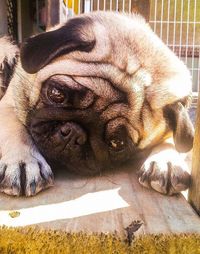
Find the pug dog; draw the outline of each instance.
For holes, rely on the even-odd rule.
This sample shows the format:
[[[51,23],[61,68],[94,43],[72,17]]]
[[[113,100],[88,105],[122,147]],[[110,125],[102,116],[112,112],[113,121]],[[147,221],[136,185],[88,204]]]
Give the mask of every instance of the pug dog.
[[[80,174],[99,174],[102,170],[115,168],[122,164],[127,163],[147,150],[149,154],[139,172],[139,181],[143,186],[154,189],[160,193],[172,195],[188,188],[190,181],[190,176],[186,165],[180,154],[189,151],[192,147],[194,129],[187,112],[191,99],[191,77],[187,68],[164,43],[160,40],[141,16],[137,14],[130,15],[111,12],[95,12],[77,16],[50,31],[31,37],[25,41],[19,52],[14,46],[10,45],[5,46],[12,48],[13,58],[9,60],[9,50],[3,50],[4,56],[0,58],[2,63],[8,62],[8,71],[1,67],[1,86],[4,94],[0,102],[0,147],[1,151],[0,170],[0,191],[12,195],[22,195],[31,196],[53,185],[54,179],[52,171],[49,165],[57,164],[63,166],[68,170]],[[18,54],[20,54],[17,64],[11,65]]]

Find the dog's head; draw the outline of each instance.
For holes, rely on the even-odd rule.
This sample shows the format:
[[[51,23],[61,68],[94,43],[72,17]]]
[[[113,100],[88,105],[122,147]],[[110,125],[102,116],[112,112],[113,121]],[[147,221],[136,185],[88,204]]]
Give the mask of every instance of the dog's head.
[[[128,16],[120,14],[105,12],[98,12],[72,18],[66,24],[54,30],[29,38],[21,48],[21,63],[31,81],[24,81],[24,99],[19,102],[23,117],[27,107],[28,111],[23,120],[27,126],[34,141],[41,152],[47,159],[64,163],[68,169],[81,173],[95,173],[105,168],[115,166],[132,159],[139,152],[151,148],[173,134],[176,149],[182,152],[190,150],[192,146],[193,128],[188,116],[186,108],[191,91],[191,82],[189,72],[182,62],[164,45],[140,16],[136,15]]]

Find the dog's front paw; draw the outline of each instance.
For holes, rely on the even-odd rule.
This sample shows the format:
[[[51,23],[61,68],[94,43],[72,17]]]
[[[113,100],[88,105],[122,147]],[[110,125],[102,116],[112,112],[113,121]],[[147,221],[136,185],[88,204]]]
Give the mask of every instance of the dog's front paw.
[[[49,187],[53,185],[53,174],[50,167],[42,156],[36,150],[31,153],[27,152],[22,157],[14,155],[15,156],[8,155],[10,156],[3,156],[0,161],[0,191],[10,195],[20,196],[21,195],[32,196],[40,191]]]
[[[188,188],[190,184],[191,180],[190,174],[188,172],[188,168],[184,160],[182,159],[177,151],[173,149],[168,149],[170,150],[165,150],[149,156],[149,157],[144,163],[142,167],[139,172],[139,181],[144,187],[152,188],[157,191],[161,193],[171,195],[182,191]]]

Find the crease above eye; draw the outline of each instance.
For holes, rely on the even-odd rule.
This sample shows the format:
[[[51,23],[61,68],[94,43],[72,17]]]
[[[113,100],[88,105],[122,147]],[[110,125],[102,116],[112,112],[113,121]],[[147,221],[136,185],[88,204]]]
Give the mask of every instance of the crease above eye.
[[[64,79],[58,78],[58,79],[54,77],[47,80],[43,83],[42,92],[42,101],[44,104],[48,104],[56,106],[61,107],[80,109],[85,109],[91,106],[95,100],[97,96],[89,89],[84,87],[79,84],[73,86],[74,81],[68,77]],[[67,80],[67,83],[63,83],[66,82]]]
[[[75,94],[74,102],[74,106],[80,108],[87,108],[92,105],[95,99],[95,96],[93,92],[89,90],[85,90],[87,91],[85,92],[83,97],[82,95],[80,96],[76,96]]]

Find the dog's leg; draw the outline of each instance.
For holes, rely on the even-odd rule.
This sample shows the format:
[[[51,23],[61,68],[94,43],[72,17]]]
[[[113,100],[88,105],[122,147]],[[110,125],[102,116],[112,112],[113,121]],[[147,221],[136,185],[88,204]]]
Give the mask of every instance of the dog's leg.
[[[161,193],[171,195],[182,191],[188,188],[190,184],[191,180],[187,164],[184,160],[183,155],[177,152],[172,141],[170,139],[165,141],[165,143],[159,145],[154,148],[148,158],[147,158],[139,172],[139,181],[144,187],[152,188],[157,191]]]
[[[6,193],[10,195],[24,195],[29,196],[34,195],[38,192],[52,185],[53,183],[53,175],[51,170],[49,166],[45,160],[38,151],[34,145],[27,131],[25,126],[19,121],[16,114],[15,109],[10,101],[11,97],[5,95],[0,102],[0,148],[1,152],[0,169],[0,191]]]

